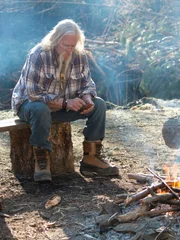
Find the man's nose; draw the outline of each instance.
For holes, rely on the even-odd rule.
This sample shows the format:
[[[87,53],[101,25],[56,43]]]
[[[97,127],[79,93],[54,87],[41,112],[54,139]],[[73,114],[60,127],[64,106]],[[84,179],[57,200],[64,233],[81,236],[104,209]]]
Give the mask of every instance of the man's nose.
[[[66,50],[67,52],[72,53],[74,49],[73,47],[68,47]]]

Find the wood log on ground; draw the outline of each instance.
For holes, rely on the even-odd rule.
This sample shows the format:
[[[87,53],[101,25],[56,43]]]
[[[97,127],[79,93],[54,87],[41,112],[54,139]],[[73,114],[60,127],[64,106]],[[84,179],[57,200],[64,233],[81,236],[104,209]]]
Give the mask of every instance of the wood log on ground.
[[[150,209],[149,204],[143,203],[134,210],[125,214],[121,215],[120,214],[116,216],[115,215],[115,219],[119,221],[121,223],[130,222],[128,221],[133,221],[137,220],[140,216],[144,216],[144,212],[146,212]]]
[[[154,179],[153,175],[148,174],[144,174],[140,173],[138,174],[132,173],[128,173],[130,174],[127,174],[129,179],[134,179],[141,183],[148,183],[146,182],[151,183],[153,182],[153,177]]]
[[[51,138],[53,146],[53,151],[50,155],[51,165],[51,170],[52,176],[54,176],[66,173],[73,172],[74,168],[73,147],[71,137],[71,127],[70,123],[59,123],[57,124],[53,124],[51,128]],[[26,178],[32,178],[34,171],[34,159],[32,146],[29,143],[29,139],[31,132],[29,128],[23,129],[13,129],[9,131],[10,137],[10,155],[12,163],[12,169],[13,173],[17,176],[22,176]]]
[[[108,227],[118,223],[123,223],[130,222],[134,221],[139,218],[139,217],[144,215],[144,212],[147,212],[149,209],[149,205],[147,204],[142,204],[139,206],[134,210],[130,212],[123,214],[118,214],[118,213],[111,215],[113,214],[107,214],[101,215],[97,217],[96,218],[96,223],[100,226],[101,230],[102,230]]]

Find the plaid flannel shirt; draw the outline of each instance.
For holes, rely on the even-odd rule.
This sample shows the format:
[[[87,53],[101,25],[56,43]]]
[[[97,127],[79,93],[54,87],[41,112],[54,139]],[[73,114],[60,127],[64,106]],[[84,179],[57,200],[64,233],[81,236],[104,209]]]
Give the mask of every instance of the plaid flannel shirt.
[[[16,115],[20,106],[25,100],[34,101],[40,101],[46,104],[53,99],[58,98],[64,97],[67,99],[78,97],[81,97],[85,94],[90,94],[94,97],[98,96],[97,95],[96,90],[96,86],[94,82],[91,77],[87,57],[85,52],[80,53],[74,52],[72,53],[72,57],[66,76],[67,80],[66,82],[66,86],[63,91],[60,88],[60,74],[58,71],[58,63],[55,54],[55,50],[50,50],[46,51],[42,49],[40,45],[34,48],[30,53],[26,61],[22,70],[21,75],[13,91],[11,104],[13,110]]]

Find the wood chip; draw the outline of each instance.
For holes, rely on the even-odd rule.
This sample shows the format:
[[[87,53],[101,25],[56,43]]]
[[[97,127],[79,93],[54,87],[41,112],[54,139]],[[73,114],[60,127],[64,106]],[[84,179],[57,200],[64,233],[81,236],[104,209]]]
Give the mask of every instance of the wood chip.
[[[45,204],[45,208],[48,209],[49,209],[59,204],[61,200],[61,197],[58,195],[56,195],[54,196],[48,200]]]

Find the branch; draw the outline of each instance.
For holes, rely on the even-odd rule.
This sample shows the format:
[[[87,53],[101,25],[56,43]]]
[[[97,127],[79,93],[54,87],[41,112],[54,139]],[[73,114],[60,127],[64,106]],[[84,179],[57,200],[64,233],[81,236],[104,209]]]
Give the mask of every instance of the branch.
[[[162,188],[164,187],[164,183],[160,183],[156,185],[154,185],[138,193],[128,197],[127,198],[124,202],[126,206],[133,202],[134,202],[141,199],[142,198],[146,197],[150,193],[153,191],[158,190],[156,189]]]
[[[86,39],[87,44],[88,43],[92,43],[102,45],[111,45],[116,46],[114,45],[121,46],[122,46],[122,44],[118,42],[114,41],[108,41],[100,40],[96,40]]]
[[[110,105],[116,108],[117,109],[122,108],[120,106],[108,101],[106,101],[106,104]]]
[[[153,196],[147,197],[141,200],[141,203],[146,203],[151,204],[155,202],[164,201],[170,200],[173,199],[174,195],[169,193],[165,193],[167,194],[161,194],[157,195],[157,194]]]

